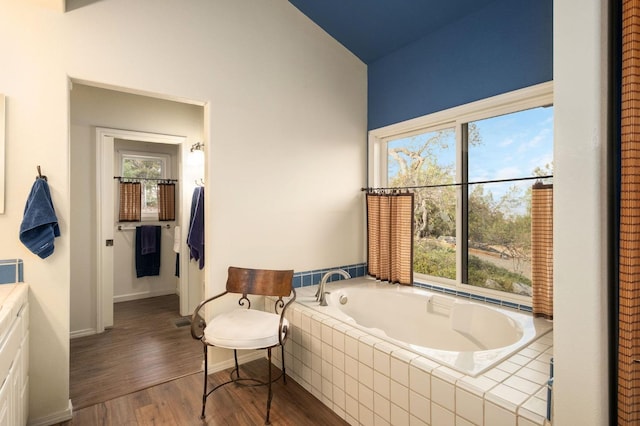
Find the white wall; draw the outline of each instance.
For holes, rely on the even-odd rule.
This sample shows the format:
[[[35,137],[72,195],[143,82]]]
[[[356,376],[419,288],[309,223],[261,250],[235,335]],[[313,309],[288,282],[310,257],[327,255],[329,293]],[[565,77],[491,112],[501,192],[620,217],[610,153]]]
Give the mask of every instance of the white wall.
[[[94,333],[96,329],[97,223],[96,218],[96,149],[95,126],[185,136],[187,142],[181,148],[183,156],[189,160],[188,150],[193,143],[203,140],[204,124],[204,108],[196,105],[176,102],[110,90],[73,83],[70,97],[70,187],[71,283],[70,294],[71,298],[70,331],[75,336]],[[161,276],[168,279],[158,284],[156,277],[135,278],[131,261],[133,257],[131,245],[135,237],[134,231],[114,232],[114,297],[148,291],[166,292],[171,287],[175,288],[175,259],[172,259],[173,230],[163,230],[163,258]],[[176,201],[188,214],[195,178],[203,174],[186,166],[183,170],[178,166],[177,157],[172,169],[173,176],[180,177]],[[171,153],[178,157],[178,147],[153,143],[138,143],[130,140],[127,144],[133,149]],[[203,275],[196,267],[189,267],[184,276],[198,289]]]
[[[554,353],[555,368],[554,395],[555,410],[553,423],[559,425],[606,425],[608,421],[607,288],[607,249],[606,176],[607,130],[606,126],[607,78],[606,38],[607,18],[605,0],[564,0],[554,2],[554,112],[555,116],[554,187]]]
[[[0,0],[0,50],[3,54],[3,65],[0,69],[0,90],[7,95],[6,214],[0,217],[0,258],[24,258],[26,279],[31,285],[31,422],[44,424],[68,415],[68,377],[70,316],[71,212],[69,96],[68,77],[205,103],[205,141],[207,145],[207,271],[207,294],[222,289],[228,264],[302,270],[364,261],[363,203],[359,188],[365,184],[366,144],[366,66],[284,0],[138,0],[114,0],[97,2],[65,14],[40,6],[38,1]],[[53,256],[42,261],[31,254],[19,243],[17,235],[26,196],[39,163],[48,177],[62,233]]]

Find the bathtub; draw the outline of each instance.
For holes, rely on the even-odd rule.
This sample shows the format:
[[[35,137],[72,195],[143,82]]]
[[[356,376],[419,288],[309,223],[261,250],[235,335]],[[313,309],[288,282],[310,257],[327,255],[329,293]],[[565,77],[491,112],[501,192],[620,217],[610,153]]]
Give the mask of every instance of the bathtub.
[[[504,360],[551,330],[552,322],[517,311],[473,302],[413,287],[381,283],[371,278],[361,277],[326,284],[328,306],[320,307],[313,296],[317,286],[298,289],[298,302],[312,309],[334,318],[374,336],[406,349],[471,377],[476,377]]]

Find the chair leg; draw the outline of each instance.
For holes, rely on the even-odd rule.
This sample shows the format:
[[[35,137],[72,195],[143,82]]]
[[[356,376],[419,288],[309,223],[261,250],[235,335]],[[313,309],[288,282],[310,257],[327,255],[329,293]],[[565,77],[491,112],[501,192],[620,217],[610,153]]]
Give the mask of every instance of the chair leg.
[[[204,351],[204,370],[203,374],[204,378],[203,382],[204,382],[203,390],[202,403],[202,410],[200,418],[205,420],[205,408],[207,396],[207,384],[208,362],[208,354],[207,345],[203,343]]]
[[[269,369],[268,372],[268,389],[267,410],[265,424],[266,425],[270,425],[270,409],[272,398],[272,379],[271,356],[271,348],[267,348],[268,356]]]
[[[282,365],[282,369],[283,383],[286,384],[286,375],[285,362],[285,358],[284,345],[281,345],[281,351]]]
[[[238,360],[237,354],[237,350],[235,349],[233,350],[234,354],[234,358],[236,375],[237,379],[240,379],[240,374]]]

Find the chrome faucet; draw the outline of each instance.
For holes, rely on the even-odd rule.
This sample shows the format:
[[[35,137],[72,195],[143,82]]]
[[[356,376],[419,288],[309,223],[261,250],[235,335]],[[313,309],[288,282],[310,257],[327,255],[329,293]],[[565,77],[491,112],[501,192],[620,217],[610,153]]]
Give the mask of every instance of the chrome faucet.
[[[324,291],[325,286],[328,280],[332,275],[337,274],[342,276],[346,279],[350,279],[351,277],[349,273],[342,269],[335,269],[327,272],[322,276],[321,281],[319,285],[315,296],[316,300],[320,302],[320,306],[327,306],[326,298],[326,294],[330,293]]]

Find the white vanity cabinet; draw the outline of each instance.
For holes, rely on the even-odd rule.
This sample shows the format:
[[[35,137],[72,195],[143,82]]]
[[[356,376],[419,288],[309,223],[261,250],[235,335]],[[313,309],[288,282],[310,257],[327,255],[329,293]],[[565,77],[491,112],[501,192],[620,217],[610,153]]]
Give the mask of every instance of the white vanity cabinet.
[[[28,286],[22,283],[0,285],[0,383],[0,426],[23,426],[27,424],[28,416],[29,373],[28,369],[29,361],[29,319]]]

